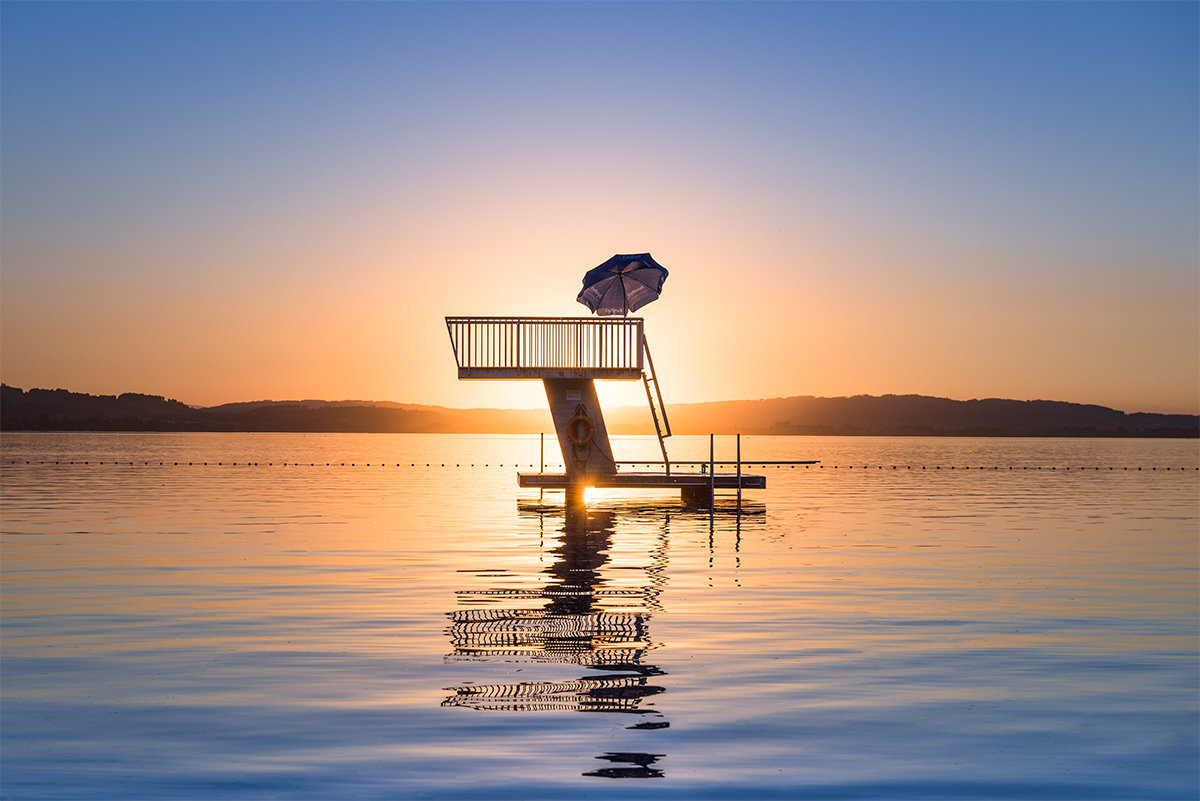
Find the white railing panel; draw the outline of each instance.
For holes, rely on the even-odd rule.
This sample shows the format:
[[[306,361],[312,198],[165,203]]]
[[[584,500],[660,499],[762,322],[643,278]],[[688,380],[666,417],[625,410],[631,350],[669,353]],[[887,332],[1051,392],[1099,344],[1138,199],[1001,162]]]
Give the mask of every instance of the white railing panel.
[[[594,369],[640,371],[643,365],[642,344],[643,318],[446,317],[446,323],[459,369],[517,369],[585,370]]]

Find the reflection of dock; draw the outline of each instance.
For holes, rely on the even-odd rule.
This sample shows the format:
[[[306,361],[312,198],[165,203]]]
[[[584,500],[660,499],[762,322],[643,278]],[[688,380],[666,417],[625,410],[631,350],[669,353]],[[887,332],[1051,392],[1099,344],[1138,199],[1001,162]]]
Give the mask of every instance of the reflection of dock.
[[[673,521],[701,520],[710,521],[715,517],[732,518],[763,524],[767,509],[761,502],[747,501],[738,502],[734,497],[716,498],[711,507],[691,508],[664,500],[646,500],[625,498],[605,501],[600,509],[588,509],[588,514],[603,511],[625,521],[659,525],[668,528]],[[541,521],[563,521],[574,517],[572,508],[559,502],[550,502],[532,499],[517,499],[518,514],[524,517],[536,517]]]

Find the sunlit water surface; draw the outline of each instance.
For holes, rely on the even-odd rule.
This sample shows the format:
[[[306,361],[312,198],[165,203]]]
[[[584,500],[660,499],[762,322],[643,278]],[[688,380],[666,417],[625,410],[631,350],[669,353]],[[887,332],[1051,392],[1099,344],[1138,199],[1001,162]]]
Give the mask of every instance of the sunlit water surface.
[[[676,493],[595,494],[585,520],[564,515],[562,495],[519,490],[514,473],[541,464],[537,437],[238,434],[4,434],[3,442],[3,611],[0,793],[5,798],[948,798],[1193,799],[1198,796],[1198,463],[1196,441],[847,438],[743,438],[746,460],[821,459],[821,466],[769,466],[767,490],[719,497],[715,511],[683,509]],[[618,458],[657,458],[655,439],[618,438]],[[708,458],[708,438],[671,439],[672,458]],[[716,458],[735,458],[733,439],[718,438]]]

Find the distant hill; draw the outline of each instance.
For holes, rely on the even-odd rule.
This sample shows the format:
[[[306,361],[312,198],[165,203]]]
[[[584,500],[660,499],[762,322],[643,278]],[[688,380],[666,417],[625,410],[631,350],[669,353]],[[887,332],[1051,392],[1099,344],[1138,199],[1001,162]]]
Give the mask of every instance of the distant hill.
[[[92,395],[60,389],[22,389],[0,384],[0,430],[111,431],[219,431],[409,433],[534,433],[553,429],[548,411],[489,409],[462,410],[391,402],[345,400],[255,401],[204,408],[193,407],[163,396],[128,393],[118,396]]]
[[[432,409],[433,407],[387,401],[372,401],[354,400],[332,401],[307,399],[305,400],[266,400],[228,403],[212,407],[193,407],[211,413],[241,413],[268,406],[298,406],[310,409],[324,407],[374,406],[384,408],[411,410],[416,409]]]
[[[962,401],[916,395],[859,396],[832,398],[805,396],[764,400],[667,405],[674,434],[696,434],[984,436],[1161,437],[1200,438],[1200,416],[1123,412],[1099,406],[1052,401],[1026,401],[991,399]],[[199,409],[162,396],[128,393],[118,396],[96,396],[59,389],[22,389],[0,384],[0,430],[347,432],[416,433],[536,433],[554,430],[547,410],[461,409],[388,402],[347,400],[253,401]],[[646,407],[622,407],[606,410],[606,421],[613,434],[653,434],[653,427]]]
[[[1145,413],[1127,413],[1101,406],[1042,400],[1027,401],[992,399],[962,401],[918,395],[857,396],[832,398],[805,396],[763,400],[667,405],[673,432],[682,434],[733,433],[784,435],[1048,436],[1139,436],[1200,437],[1200,416]],[[605,414],[610,430],[622,433],[654,433],[646,411],[625,407]]]

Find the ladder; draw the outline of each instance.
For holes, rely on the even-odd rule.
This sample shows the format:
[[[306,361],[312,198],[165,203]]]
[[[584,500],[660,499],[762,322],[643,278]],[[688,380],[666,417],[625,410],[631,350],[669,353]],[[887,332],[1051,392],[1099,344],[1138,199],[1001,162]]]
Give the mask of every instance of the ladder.
[[[642,376],[652,417],[655,427],[663,457],[666,473],[670,476],[670,464],[664,440],[672,435],[654,366],[647,340],[643,332],[642,339],[642,345],[650,372],[642,371]],[[651,392],[651,382],[654,386],[654,393]]]

